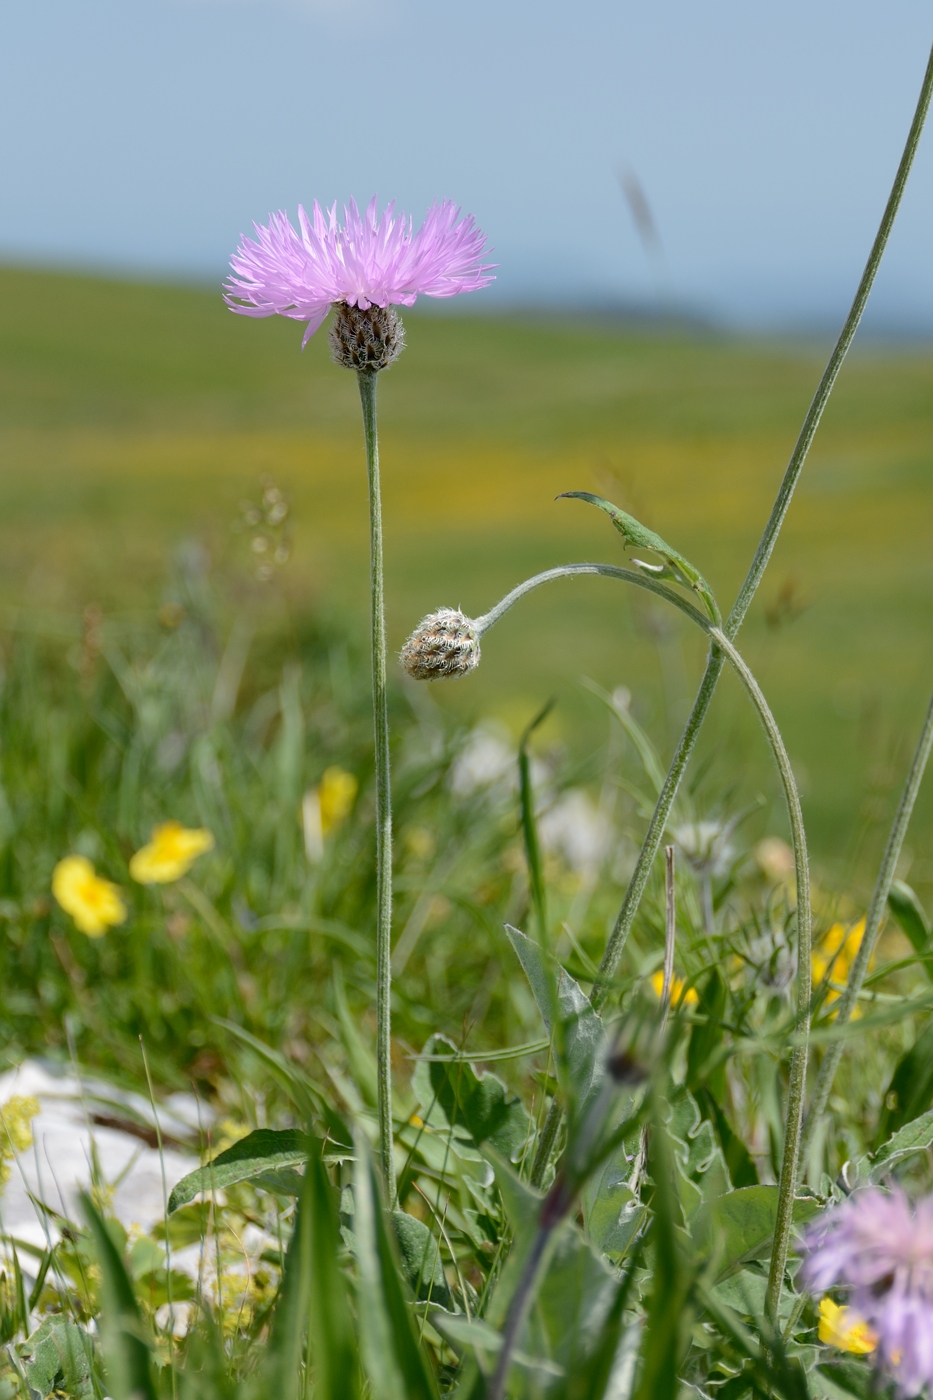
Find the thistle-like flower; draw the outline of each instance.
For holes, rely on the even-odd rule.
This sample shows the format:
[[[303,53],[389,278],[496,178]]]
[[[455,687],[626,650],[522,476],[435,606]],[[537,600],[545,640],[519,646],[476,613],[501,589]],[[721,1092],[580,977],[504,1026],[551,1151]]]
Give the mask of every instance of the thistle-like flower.
[[[424,618],[405,643],[400,654],[401,663],[410,676],[419,680],[432,680],[462,677],[477,667],[480,660],[480,634],[475,621],[456,609],[443,608]]]
[[[395,305],[412,305],[420,294],[441,299],[488,286],[493,264],[483,263],[486,237],[450,200],[431,206],[419,231],[413,232],[411,217],[395,214],[393,203],[379,217],[375,198],[361,215],[354,201],[344,208],[343,224],[338,223],[336,203],[325,213],[315,201],[310,219],[299,205],[297,231],[283,211],[271,215],[267,225],[254,224],[256,239],[244,237],[231,260],[233,274],[225,285],[225,300],[234,312],[256,318],[277,314],[306,322],[303,346],[323,322],[331,305],[340,306],[343,323],[336,327],[330,343],[339,362],[351,368],[383,368],[399,354],[403,344],[398,316],[388,309]]]
[[[877,1357],[905,1396],[914,1396],[926,1386],[933,1386],[933,1196],[927,1196],[912,1205],[903,1189],[896,1187],[890,1192],[875,1188],[858,1191],[811,1226],[804,1236],[805,1259],[798,1277],[812,1291],[821,1292],[836,1286],[850,1289],[851,1315],[863,1321],[877,1342]]]

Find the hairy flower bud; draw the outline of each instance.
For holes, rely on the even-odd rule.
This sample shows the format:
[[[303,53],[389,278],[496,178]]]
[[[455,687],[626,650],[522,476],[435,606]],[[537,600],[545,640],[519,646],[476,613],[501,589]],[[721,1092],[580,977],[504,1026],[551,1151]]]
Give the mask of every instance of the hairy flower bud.
[[[339,301],[334,306],[334,316],[328,333],[333,361],[349,369],[377,371],[386,368],[397,359],[405,345],[404,327],[398,314],[392,306],[382,307],[373,304],[364,310]]]
[[[410,676],[419,680],[432,680],[464,676],[476,667],[480,660],[480,641],[475,622],[457,609],[444,608],[424,618],[403,646],[400,656],[401,663]]]

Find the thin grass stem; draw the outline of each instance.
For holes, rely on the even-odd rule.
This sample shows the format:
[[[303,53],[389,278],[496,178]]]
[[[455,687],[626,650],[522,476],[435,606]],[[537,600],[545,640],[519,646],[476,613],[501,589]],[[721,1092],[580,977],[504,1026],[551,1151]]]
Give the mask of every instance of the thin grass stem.
[[[933,745],[933,696],[929,706],[897,810],[889,834],[857,954],[851,966],[845,990],[834,1005],[836,1026],[840,1028],[848,1022],[863,985],[886,912],[888,896],[909,823]],[[841,1038],[830,1043],[823,1057],[804,1127],[801,1160],[805,1162],[815,1128],[824,1114],[844,1046]]]
[[[376,406],[376,371],[361,370],[358,374],[366,450],[370,510],[371,618],[372,681],[375,748],[377,907],[376,916],[377,1032],[377,1088],[379,1145],[383,1177],[390,1208],[398,1202],[393,1150],[391,1062],[391,932],[392,910],[392,829],[389,733],[386,677],[387,655],[384,590],[383,539]]]

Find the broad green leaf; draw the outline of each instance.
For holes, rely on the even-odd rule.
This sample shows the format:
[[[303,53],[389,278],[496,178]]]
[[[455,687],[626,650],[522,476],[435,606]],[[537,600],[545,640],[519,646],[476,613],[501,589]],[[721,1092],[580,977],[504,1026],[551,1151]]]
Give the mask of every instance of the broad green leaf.
[[[711,1069],[711,1064],[723,1038],[727,989],[718,969],[714,967],[698,988],[698,1003],[696,1010],[699,1018],[691,1029],[687,1052],[686,1087],[693,1092],[705,1086],[716,1100],[721,1101],[724,1095],[725,1083],[725,1065],[720,1059]]]
[[[894,880],[888,894],[888,907],[903,931],[907,936],[916,952],[923,953],[929,950],[931,934],[930,926],[923,908],[918,897],[912,888],[903,881]],[[933,966],[928,963],[923,964],[928,976],[933,980]]]
[[[640,1256],[637,1252],[616,1287],[614,1296],[595,1346],[586,1362],[569,1373],[560,1393],[560,1400],[628,1400],[634,1384],[637,1357],[642,1331],[641,1319],[625,1327],[622,1314],[628,1304]]]
[[[169,1213],[189,1203],[199,1193],[223,1189],[238,1182],[259,1177],[263,1174],[298,1165],[306,1160],[308,1152],[308,1140],[306,1134],[298,1130],[276,1130],[262,1129],[253,1132],[217,1156],[212,1162],[185,1176],[173,1189],[168,1202]]]
[[[47,1317],[30,1337],[16,1348],[30,1388],[44,1398],[57,1389],[56,1380],[61,1375],[64,1389],[72,1400],[92,1400],[94,1389],[92,1374],[93,1342],[89,1335],[67,1316],[59,1314]]]
[[[875,1383],[876,1378],[872,1366],[847,1360],[821,1362],[817,1365],[813,1388],[814,1394],[822,1400],[847,1400],[853,1396],[860,1400],[868,1400],[878,1393]]]
[[[557,1067],[562,1086],[579,1114],[601,1087],[605,1072],[606,1037],[603,1022],[576,981],[552,959],[547,958],[556,975],[558,1005],[563,1024],[563,1055]],[[548,1032],[553,1033],[549,977],[546,958],[539,946],[516,928],[506,924],[506,933],[522,965]]]
[[[933,1146],[933,1109],[910,1121],[902,1127],[870,1157],[861,1159],[855,1171],[858,1179],[874,1183],[879,1182],[892,1171],[895,1165],[906,1158]]]
[[[569,1375],[596,1347],[615,1294],[615,1276],[605,1260],[590,1246],[574,1222],[566,1221],[553,1232],[545,1258],[533,1307],[520,1346],[531,1365],[548,1361],[562,1368]],[[514,1244],[487,1311],[486,1320],[494,1326],[502,1326],[516,1284],[537,1231],[543,1197],[519,1177],[509,1165],[491,1153],[505,1212],[513,1231]]]
[[[421,1112],[426,1121],[437,1122],[436,1108],[440,1110],[448,1127],[458,1126],[466,1129],[477,1148],[488,1144],[509,1161],[517,1159],[525,1149],[532,1131],[532,1122],[520,1099],[509,1091],[503,1082],[491,1072],[478,1073],[472,1065],[463,1061],[419,1060],[412,1081],[412,1086],[419,1099]],[[425,1054],[456,1053],[456,1046],[444,1036],[434,1034],[425,1045]]]
[[[689,1229],[699,1254],[715,1262],[717,1280],[721,1280],[745,1264],[767,1253],[770,1247],[776,1219],[778,1187],[774,1185],[760,1185],[738,1189],[704,1203],[689,1222]],[[802,1196],[796,1199],[794,1207],[794,1223],[801,1226],[820,1212],[821,1202],[814,1197]]]
[[[445,1309],[452,1310],[453,1302],[444,1271],[438,1243],[428,1226],[420,1220],[400,1210],[391,1213],[403,1271],[416,1301],[429,1301]]]
[[[440,1311],[432,1311],[430,1315],[432,1323],[442,1335],[459,1347],[468,1347],[478,1354],[485,1369],[501,1348],[502,1344],[501,1334],[483,1320],[478,1318],[467,1319],[463,1316],[446,1314]],[[512,1360],[517,1367],[539,1372],[546,1376],[563,1377],[563,1368],[546,1360],[530,1357],[519,1348],[512,1351]]]
[[[375,1400],[437,1400],[437,1389],[428,1360],[420,1346],[393,1239],[388,1232],[367,1142],[359,1136],[354,1181],[354,1232],[356,1249],[361,1345],[366,1372]]]
[[[695,593],[701,598],[705,610],[713,622],[718,624],[721,619],[711,588],[697,569],[678,552],[654,532],[648,529],[630,515],[605,499],[588,492],[564,492],[560,498],[572,498],[584,500],[607,514],[627,546],[645,549],[657,554],[664,560],[663,565],[655,565],[633,558],[632,562],[644,573],[660,580],[669,580]]]
[[[884,1098],[884,1108],[879,1121],[877,1140],[883,1142],[907,1124],[925,1114],[933,1102],[933,1022],[930,1022],[895,1067]]]
[[[142,1319],[127,1270],[108,1229],[88,1195],[82,1195],[81,1204],[101,1274],[100,1307],[100,1331],[110,1396],[115,1400],[157,1400],[152,1373],[149,1337]]]

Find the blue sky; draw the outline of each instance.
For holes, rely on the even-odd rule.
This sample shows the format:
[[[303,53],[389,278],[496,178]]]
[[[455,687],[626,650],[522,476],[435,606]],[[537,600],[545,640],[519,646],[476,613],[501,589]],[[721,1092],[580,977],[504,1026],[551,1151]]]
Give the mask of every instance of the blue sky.
[[[487,229],[501,267],[495,299],[566,301],[670,298],[729,321],[774,324],[836,320],[852,292],[896,165],[933,34],[933,9],[922,0],[496,0],[5,0],[0,18],[0,257],[218,278],[240,232],[275,208],[377,193],[419,216],[434,197],[453,196]],[[933,328],[933,128],[925,140],[875,301],[875,322]],[[646,194],[663,246],[659,258],[647,258],[619,184],[632,171]]]

